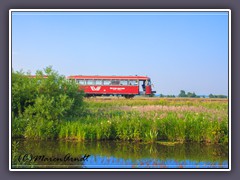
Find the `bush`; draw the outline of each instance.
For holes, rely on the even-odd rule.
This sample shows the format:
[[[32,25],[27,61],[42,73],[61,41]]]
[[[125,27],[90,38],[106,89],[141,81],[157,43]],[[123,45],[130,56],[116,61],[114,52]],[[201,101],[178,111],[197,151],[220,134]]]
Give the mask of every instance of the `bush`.
[[[14,119],[14,125],[18,124],[17,120],[18,122],[21,118],[21,122],[26,122],[25,127],[26,133],[23,132],[24,136],[39,138],[51,137],[52,138],[56,135],[58,130],[56,125],[63,119],[71,117],[78,116],[82,113],[83,107],[83,97],[84,95],[82,91],[78,91],[78,86],[75,82],[69,81],[63,76],[60,75],[50,67],[46,67],[43,71],[37,71],[36,76],[32,76],[28,73],[20,72],[12,72],[12,112]],[[15,133],[19,135],[19,132]],[[24,121],[22,119],[26,119]]]

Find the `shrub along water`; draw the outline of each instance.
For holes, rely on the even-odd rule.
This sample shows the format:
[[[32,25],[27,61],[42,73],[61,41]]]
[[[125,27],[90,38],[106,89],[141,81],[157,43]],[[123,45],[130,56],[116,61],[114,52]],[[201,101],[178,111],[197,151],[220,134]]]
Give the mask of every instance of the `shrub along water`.
[[[59,126],[66,118],[70,118],[77,117],[81,114],[83,106],[83,92],[78,92],[78,87],[76,83],[72,82],[66,80],[64,76],[61,76],[49,66],[42,71],[37,71],[36,75],[32,77],[29,73],[19,72],[12,72],[12,126],[13,130],[12,133],[13,137],[18,137],[37,138],[41,139],[56,138],[59,132]]]

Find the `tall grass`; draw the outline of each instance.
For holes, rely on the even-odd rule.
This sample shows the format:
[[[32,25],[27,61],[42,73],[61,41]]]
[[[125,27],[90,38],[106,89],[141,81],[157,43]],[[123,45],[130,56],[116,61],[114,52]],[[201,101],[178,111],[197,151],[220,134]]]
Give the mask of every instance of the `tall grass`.
[[[42,139],[55,138],[69,140],[76,140],[80,141],[89,140],[108,140],[131,141],[144,141],[151,142],[163,140],[165,141],[194,142],[219,143],[228,143],[228,116],[227,101],[221,101],[217,102],[213,101],[192,100],[194,101],[180,99],[175,101],[162,99],[147,100],[137,99],[131,100],[115,99],[111,100],[97,99],[89,99],[86,103],[87,105],[86,112],[78,118],[72,119],[59,120],[58,124],[49,121],[48,123],[40,123],[46,121],[36,121],[36,124],[31,125],[27,124],[27,120],[19,119],[13,119],[13,137],[17,137],[20,136],[28,138]],[[150,104],[152,106],[154,105],[161,107],[157,109],[148,109]],[[121,108],[127,106],[129,106],[128,110],[123,109]],[[133,108],[136,106],[141,108]],[[35,121],[31,121],[28,123],[32,123]],[[161,109],[162,105],[165,108]],[[20,129],[17,129],[18,125]]]
[[[144,115],[140,113],[134,112],[128,112],[123,115],[109,118],[101,117],[92,117],[92,121],[95,123],[87,123],[83,120],[79,119],[74,121],[62,123],[60,126],[60,132],[58,138],[61,139],[92,140],[111,140],[134,141],[144,141],[153,142],[159,140],[175,141],[184,142],[188,141],[199,142],[216,143],[227,142],[228,136],[228,126],[227,119],[221,121],[217,120],[206,119],[203,114],[190,113],[186,113],[183,118],[179,118],[177,113],[169,113],[163,118],[158,118],[155,113]]]

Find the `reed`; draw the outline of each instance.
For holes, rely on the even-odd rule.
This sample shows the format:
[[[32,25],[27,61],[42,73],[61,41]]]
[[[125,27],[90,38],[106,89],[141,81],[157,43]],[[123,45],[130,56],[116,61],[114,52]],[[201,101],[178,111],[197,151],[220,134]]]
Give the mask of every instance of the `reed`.
[[[135,113],[129,112],[121,116],[106,116],[106,114],[101,117],[97,116],[92,118],[92,122],[94,121],[94,123],[86,123],[88,121],[81,120],[81,119],[70,122],[64,123],[60,125],[60,132],[59,139],[66,139],[89,140],[111,140],[134,141],[147,141],[152,142],[160,140],[165,140],[173,142],[177,141],[184,142],[188,141],[199,142],[216,143],[227,142],[228,136],[228,126],[227,119],[220,121],[216,119],[208,119],[202,114],[190,113],[190,112],[183,114],[180,118],[178,113],[169,112],[165,117],[161,118],[161,114],[157,114],[155,113],[142,115],[141,113],[133,112]],[[62,136],[62,134],[67,134],[66,136]],[[112,111],[108,113],[113,114]],[[62,132],[67,131],[64,133]]]
[[[152,142],[159,141],[182,142],[189,142],[222,143],[228,143],[228,106],[227,101],[210,101],[182,99],[170,100],[156,98],[150,99],[133,99],[129,100],[121,99],[107,99],[97,98],[95,99],[87,99],[86,102],[87,107],[82,116],[61,120],[57,123],[42,121],[29,121],[22,119],[13,119],[13,137],[18,137],[20,136],[28,138],[42,139],[55,138],[67,140],[76,140],[81,141],[88,140],[92,141],[99,140],[141,141]],[[16,130],[19,124],[20,130]]]

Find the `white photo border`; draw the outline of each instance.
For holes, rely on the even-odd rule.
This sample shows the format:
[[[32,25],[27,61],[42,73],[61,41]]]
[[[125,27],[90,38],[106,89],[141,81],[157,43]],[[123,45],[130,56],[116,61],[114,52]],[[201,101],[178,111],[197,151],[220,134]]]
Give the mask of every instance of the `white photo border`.
[[[9,12],[9,171],[231,171],[231,9],[10,9]],[[159,169],[130,169],[132,168],[126,169],[112,169],[108,168],[104,169],[85,169],[87,168],[81,169],[63,169],[65,168],[57,169],[20,169],[12,168],[12,160],[11,162],[12,154],[12,148],[11,143],[12,145],[11,124],[12,117],[11,110],[11,96],[12,90],[11,92],[12,70],[12,12],[228,12],[228,118],[229,146],[228,169],[203,169],[205,168],[199,169],[195,168],[187,169]]]

